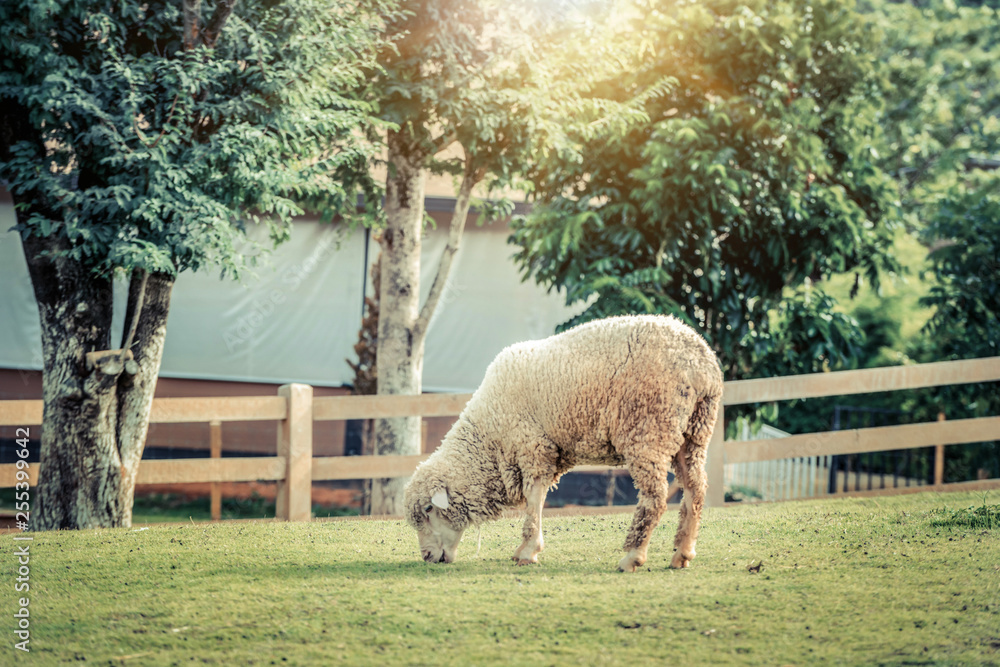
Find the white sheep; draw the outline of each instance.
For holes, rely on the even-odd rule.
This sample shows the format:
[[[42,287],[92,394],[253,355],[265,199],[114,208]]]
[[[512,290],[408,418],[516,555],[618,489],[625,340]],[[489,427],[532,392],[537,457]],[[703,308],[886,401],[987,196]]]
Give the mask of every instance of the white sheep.
[[[515,344],[502,351],[488,367],[485,378],[437,450],[415,472],[405,491],[406,518],[418,532],[422,557],[429,562],[453,562],[465,528],[499,518],[505,507],[526,506],[523,541],[512,557],[520,566],[535,562],[543,547],[541,513],[546,493],[569,469],[582,464],[626,465],[639,492],[639,500],[618,567],[630,572],[644,563],[651,534],[667,506],[667,476],[671,467],[684,490],[671,567],[687,567],[695,555],[695,546],[707,485],[704,461],[724,389],[717,357],[695,330],[668,316],[623,316],[590,322],[543,340]]]

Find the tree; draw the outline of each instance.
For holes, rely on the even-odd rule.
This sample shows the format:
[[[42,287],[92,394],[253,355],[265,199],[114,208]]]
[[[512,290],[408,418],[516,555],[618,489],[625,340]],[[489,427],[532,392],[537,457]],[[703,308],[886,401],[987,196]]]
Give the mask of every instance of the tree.
[[[967,6],[947,0],[930,0],[915,4],[885,0],[869,0],[862,4],[866,17],[884,37],[877,51],[885,82],[885,141],[880,153],[880,166],[898,181],[908,228],[919,233],[933,214],[934,202],[952,187],[963,187],[966,171],[997,165],[1000,148],[1000,69],[996,56],[1000,48],[1000,13],[996,8]]]
[[[1000,204],[1000,174],[985,174],[973,180],[966,192],[954,192],[940,203],[925,233],[932,239],[946,239],[931,254],[932,270],[938,280],[922,303],[936,309],[926,327],[942,359],[949,359],[1000,356]],[[1000,407],[994,395],[993,406]]]
[[[877,0],[865,3],[872,19],[885,36],[883,51],[887,124],[883,167],[899,181],[908,226],[930,249],[930,272],[936,280],[923,304],[935,310],[925,329],[926,340],[919,342],[911,353],[928,361],[998,355],[995,311],[997,306],[998,252],[995,242],[1000,138],[1000,12],[989,3],[955,3],[948,0],[933,0],[915,5]]]
[[[887,78],[891,84],[889,98],[890,126],[886,165],[900,182],[908,226],[930,248],[928,273],[934,280],[922,304],[935,309],[920,336],[906,348],[907,355],[922,362],[998,356],[1000,296],[1000,248],[997,244],[1000,205],[998,172],[1000,153],[1000,16],[995,3],[954,3],[947,0],[931,0],[916,8],[906,3],[872,2],[871,9],[887,37],[885,44]],[[950,419],[994,415],[1000,411],[997,383],[932,388],[904,398],[903,410],[913,420],[930,421],[943,413]],[[978,469],[986,469],[991,477],[1000,476],[1000,442],[947,447],[945,474],[948,481],[975,479]]]
[[[591,94],[622,103],[645,96],[640,110],[627,125],[605,124],[603,132],[569,123],[569,139],[577,138],[579,159],[567,160],[561,154],[539,164],[533,176],[536,202],[531,214],[515,222],[512,239],[523,274],[550,288],[565,289],[568,303],[589,303],[583,314],[566,325],[608,315],[639,312],[675,313],[704,333],[719,354],[728,379],[829,368],[848,361],[858,338],[855,322],[832,311],[832,302],[810,283],[835,273],[858,270],[873,284],[893,263],[890,256],[892,184],[873,164],[880,111],[878,81],[870,50],[873,38],[851,5],[839,2],[709,0],[697,3],[636,4],[637,19],[624,27],[627,43],[638,45],[619,75],[593,88]],[[781,327],[791,317],[797,326]],[[664,75],[674,80],[664,89]]]
[[[936,282],[922,303],[934,307],[934,313],[927,323],[922,352],[928,359],[939,360],[974,358],[1000,355],[1000,204],[1000,174],[979,172],[967,178],[964,187],[953,188],[939,203],[924,233],[940,245],[929,255]],[[937,387],[917,405],[915,411],[926,418],[943,412],[950,418],[966,418],[1000,414],[1000,383],[994,383]],[[982,469],[991,479],[1000,476],[1000,440],[948,448],[945,475],[951,481],[974,480]]]
[[[295,199],[323,190],[344,191],[336,178],[367,162],[367,148],[355,130],[371,120],[368,106],[337,91],[355,90],[376,50],[381,8],[376,4],[323,0],[183,2],[146,1],[42,3],[14,0],[0,6],[0,175],[13,195],[19,232],[39,309],[42,327],[44,416],[39,483],[32,520],[34,530],[130,525],[135,474],[141,458],[165,337],[171,290],[178,272],[219,267],[224,275],[237,276],[248,263],[236,246],[245,247],[246,221],[266,223],[275,242],[287,236],[289,218],[300,211]],[[112,282],[118,275],[131,278],[121,346],[112,347]]]
[[[897,181],[907,233],[920,240],[929,253],[929,265],[922,271],[931,288],[920,304],[934,308],[922,332],[903,335],[902,323],[915,315],[897,298],[873,299],[849,309],[865,329],[866,341],[857,362],[864,367],[982,357],[997,355],[996,286],[1000,281],[996,243],[996,169],[1000,152],[1000,16],[995,8],[938,0],[916,3],[875,0],[858,4],[881,36],[874,54],[879,67],[884,108],[884,141],[878,148],[878,165]],[[995,383],[986,385],[958,385],[860,396],[814,399],[782,409],[781,428],[798,433],[829,427],[835,407],[882,408],[889,418],[903,423],[934,421],[943,413],[949,420],[996,414],[999,408]],[[1000,475],[1000,447],[995,443],[948,446],[945,473],[947,482],[974,479],[979,468],[986,468],[992,476]],[[932,463],[932,452],[913,452],[929,468]]]
[[[406,13],[389,22],[386,33],[394,45],[380,57],[380,70],[373,87],[382,118],[393,126],[386,134],[387,172],[381,251],[377,372],[378,394],[420,394],[424,345],[433,315],[448,280],[477,186],[483,185],[487,191],[509,184],[526,148],[531,110],[523,91],[530,44],[517,28],[526,22],[503,3],[486,0],[424,0],[408,3]],[[424,184],[427,173],[452,173],[457,181],[456,200],[449,227],[448,239],[426,301],[420,305],[420,247],[425,220]],[[419,454],[421,446],[419,417],[378,419],[375,426],[376,454]],[[405,479],[375,479],[372,488],[372,513],[399,514]]]

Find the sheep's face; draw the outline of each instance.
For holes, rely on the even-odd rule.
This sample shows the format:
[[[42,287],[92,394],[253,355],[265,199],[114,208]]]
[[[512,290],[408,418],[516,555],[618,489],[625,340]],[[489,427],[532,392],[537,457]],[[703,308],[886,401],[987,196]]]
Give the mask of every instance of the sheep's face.
[[[457,529],[448,518],[446,513],[450,506],[446,491],[438,490],[431,498],[429,502],[424,502],[418,513],[414,512],[416,520],[411,521],[418,532],[418,537],[422,558],[426,561],[432,563],[452,563],[456,558],[456,554],[464,529]]]

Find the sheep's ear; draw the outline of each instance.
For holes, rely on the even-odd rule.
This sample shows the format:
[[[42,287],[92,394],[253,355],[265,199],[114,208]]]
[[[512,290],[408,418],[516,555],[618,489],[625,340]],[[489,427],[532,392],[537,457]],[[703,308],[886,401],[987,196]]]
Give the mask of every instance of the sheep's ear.
[[[431,499],[431,504],[443,510],[447,510],[450,507],[448,499],[447,493],[444,489],[436,491]]]

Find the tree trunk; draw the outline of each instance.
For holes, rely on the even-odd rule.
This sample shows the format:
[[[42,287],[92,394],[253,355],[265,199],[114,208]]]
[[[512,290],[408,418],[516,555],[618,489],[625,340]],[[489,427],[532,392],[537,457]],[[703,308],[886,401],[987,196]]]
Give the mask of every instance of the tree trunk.
[[[426,303],[419,309],[420,238],[422,233],[424,190],[423,174],[419,160],[409,159],[400,135],[389,134],[389,162],[396,167],[387,180],[386,205],[387,226],[382,238],[380,312],[377,356],[378,372],[378,394],[420,394],[425,341],[431,319],[447,286],[455,255],[459,249],[474,187],[484,176],[484,171],[474,168],[467,155],[465,172],[458,193],[449,230],[449,239],[441,258]],[[422,453],[420,417],[375,420],[375,444],[377,455],[413,455]],[[375,479],[372,484],[371,514],[402,514],[403,489],[407,479]]]
[[[381,252],[370,270],[372,296],[364,299],[365,306],[358,342],[353,346],[358,358],[357,363],[347,360],[354,373],[352,395],[373,395],[377,393],[377,352],[380,288]],[[374,431],[374,420],[366,419],[361,421],[361,455],[368,456],[375,454]],[[372,479],[368,479],[363,481],[363,488],[360,513],[365,516],[371,514]]]
[[[118,407],[117,437],[123,475],[119,494],[123,510],[123,525],[131,526],[135,482],[147,435],[151,408],[165,344],[166,328],[174,278],[166,274],[150,274],[144,282],[136,272],[132,276],[125,319],[126,327],[133,321],[141,288],[143,293],[134,342],[131,346],[136,364],[134,375],[127,372],[120,379],[117,391]]]
[[[381,395],[420,394],[423,356],[423,341],[417,335],[416,326],[419,313],[419,281],[421,240],[424,212],[424,187],[423,156],[407,144],[403,132],[390,132],[388,136],[388,158],[390,169],[386,186],[386,226],[381,239],[381,261],[379,319],[377,353],[377,393]],[[379,455],[409,455],[421,453],[420,417],[377,419],[375,425],[375,453]],[[371,514],[401,514],[404,478],[373,479],[371,497]]]
[[[130,526],[135,477],[144,444],[151,403],[162,354],[172,277],[157,274],[141,281],[139,271],[133,276],[129,300],[130,311],[135,311],[140,292],[144,297],[131,351],[111,350],[112,279],[96,277],[75,259],[45,253],[64,249],[65,242],[56,235],[48,238],[24,237],[22,243],[40,314],[44,366],[43,377],[43,423],[38,487],[30,524],[34,530]],[[126,331],[131,323],[131,313],[126,313]]]

